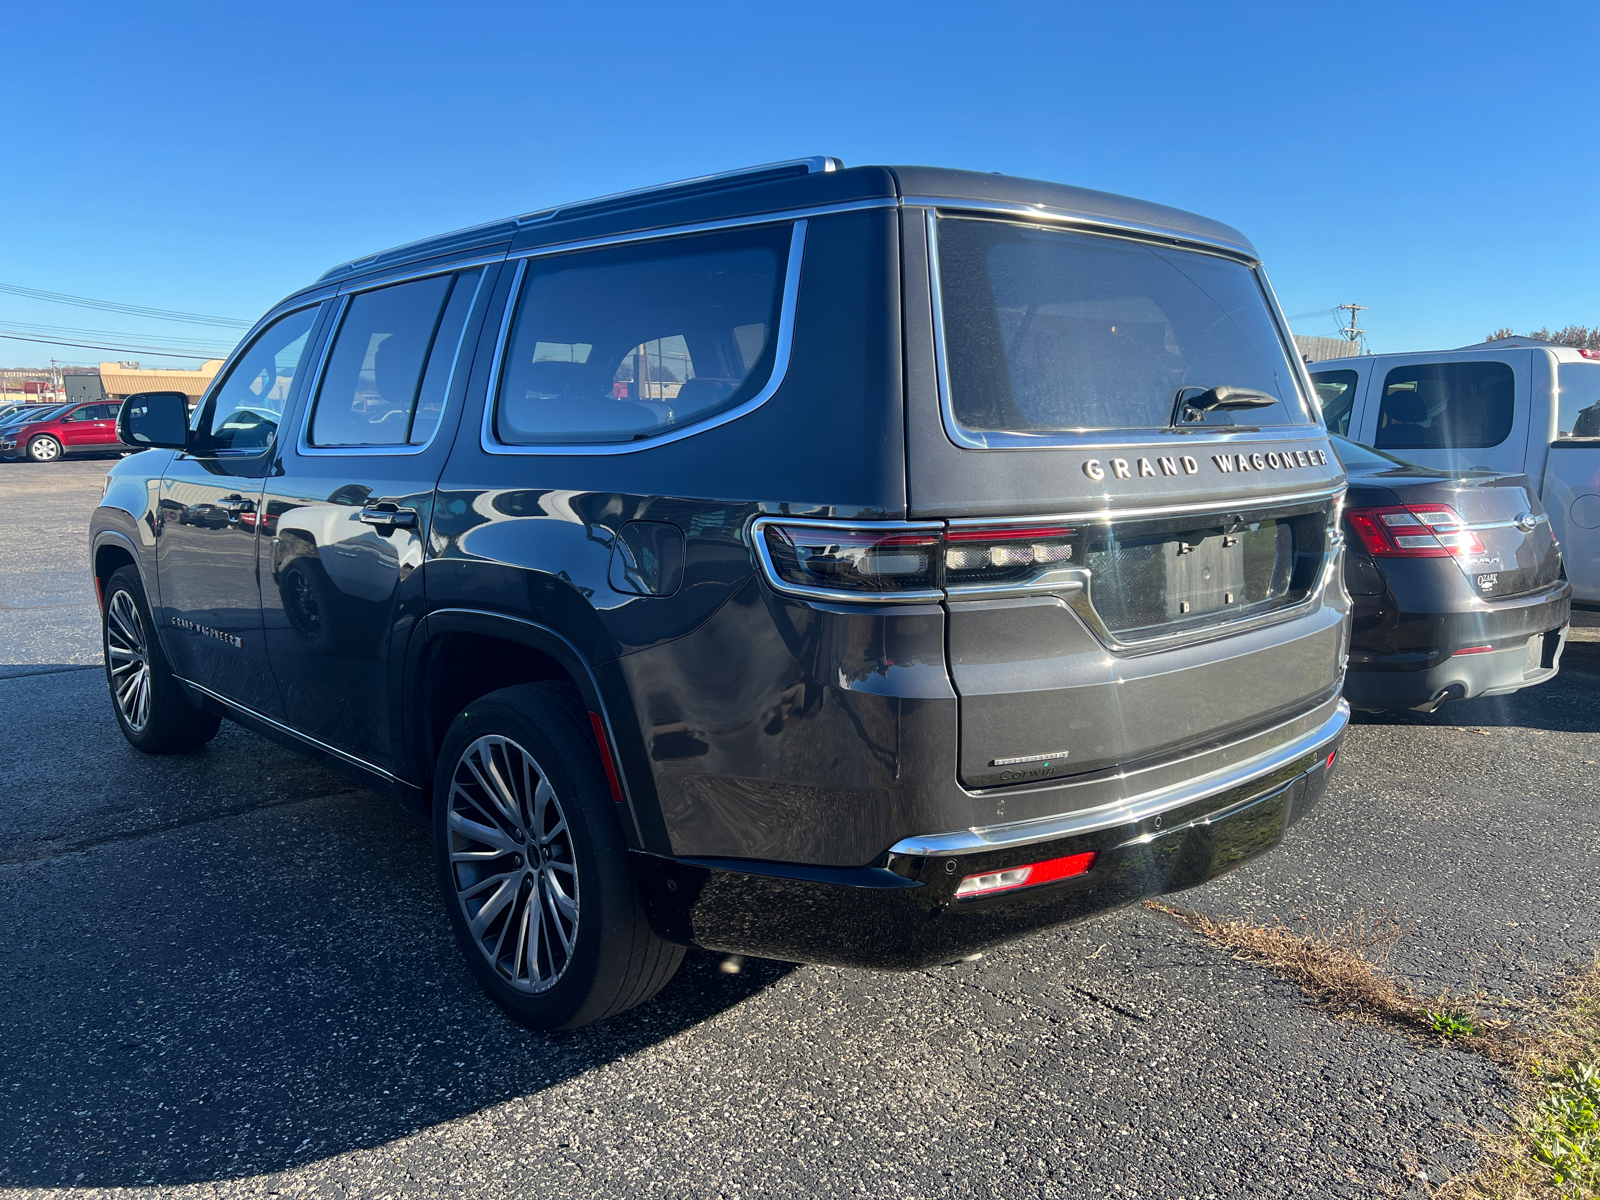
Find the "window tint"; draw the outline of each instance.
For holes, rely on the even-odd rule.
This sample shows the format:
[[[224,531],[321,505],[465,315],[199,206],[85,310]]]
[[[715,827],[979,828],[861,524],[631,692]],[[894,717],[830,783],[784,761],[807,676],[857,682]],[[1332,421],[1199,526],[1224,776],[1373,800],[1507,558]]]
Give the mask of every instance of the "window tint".
[[[974,431],[1038,432],[1169,427],[1180,389],[1229,386],[1262,392],[1280,402],[1270,407],[1231,412],[1214,409],[1205,420],[1221,424],[1301,424],[1311,420],[1295,384],[1295,370],[1252,269],[1227,259],[1107,237],[1037,229],[1010,222],[945,218],[938,225],[939,263],[951,405],[958,423]]]
[[[1587,438],[1600,439],[1600,363],[1565,362],[1560,364],[1558,370],[1559,401],[1558,410],[1558,436],[1562,438]]]
[[[494,431],[505,444],[623,442],[645,438],[691,422],[756,396],[772,372],[784,266],[792,229],[783,225],[531,261],[515,315],[496,405]]]
[[[469,281],[457,286],[454,275],[442,275],[357,294],[349,302],[334,340],[313,412],[309,440],[313,446],[340,447],[403,445],[417,437],[424,442],[437,425],[443,404],[445,384],[473,288]],[[454,289],[465,299],[453,305],[456,326],[454,339],[441,326]],[[429,357],[437,340],[441,352]]]
[[[1394,369],[1386,376],[1380,405],[1375,443],[1379,448],[1404,449],[1484,448],[1501,444],[1509,434],[1514,416],[1514,373],[1508,365],[1498,362],[1475,361],[1413,365]]]
[[[1327,427],[1332,434],[1348,435],[1359,374],[1351,369],[1316,373],[1311,376]]]
[[[204,407],[199,428],[208,435],[208,447],[215,452],[259,452],[272,444],[286,403],[303,360],[306,342],[319,308],[314,306],[285,315],[266,329],[238,361]]]

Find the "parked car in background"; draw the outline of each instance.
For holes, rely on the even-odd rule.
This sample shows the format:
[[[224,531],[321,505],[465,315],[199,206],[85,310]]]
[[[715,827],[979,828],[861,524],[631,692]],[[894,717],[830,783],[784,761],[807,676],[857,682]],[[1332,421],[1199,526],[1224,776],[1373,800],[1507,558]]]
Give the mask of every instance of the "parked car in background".
[[[1380,450],[1393,452],[1418,465],[1455,473],[1474,470],[1526,475],[1548,514],[1578,601],[1600,604],[1600,353],[1553,345],[1484,345],[1452,351],[1364,356],[1318,362],[1310,368],[1330,431]]]
[[[130,397],[121,423],[134,454],[113,468],[90,528],[114,710],[131,745],[155,753],[201,744],[224,716],[351,763],[433,822],[440,889],[463,954],[489,995],[515,1018],[546,1029],[582,1025],[641,1003],[673,976],[687,944],[791,960],[912,969],[1213,877],[1272,847],[1323,795],[1349,715],[1341,696],[1348,621],[1337,513],[1346,484],[1287,330],[1244,235],[1208,219],[1124,197],[996,175],[812,159],[580,203],[443,236],[336,267],[268,312],[220,371],[191,422],[176,392]]]
[[[123,452],[127,449],[116,436],[117,416],[122,402],[101,400],[62,406],[51,415],[38,416],[0,434],[0,457],[25,458],[40,463],[57,461],[62,457]]]
[[[11,406],[10,411],[0,418],[0,431],[6,431],[34,421],[46,419],[65,410],[68,406],[64,404],[24,404]]]
[[[1423,467],[1337,436],[1331,439],[1348,475],[1344,580],[1353,602],[1351,645],[1344,691],[1353,709],[1372,711],[1407,708],[1431,711],[1445,701],[1504,694],[1547,681],[1557,674],[1569,624],[1571,589],[1545,512],[1525,475],[1488,472],[1454,473]]]

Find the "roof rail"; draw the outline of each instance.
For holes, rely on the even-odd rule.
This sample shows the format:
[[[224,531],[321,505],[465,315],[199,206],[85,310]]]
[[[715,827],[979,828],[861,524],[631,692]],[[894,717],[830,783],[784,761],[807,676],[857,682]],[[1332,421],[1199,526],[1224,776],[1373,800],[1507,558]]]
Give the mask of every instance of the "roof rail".
[[[839,170],[844,166],[840,159],[828,156],[813,156],[726,171],[612,194],[536,211],[516,218],[519,227],[582,214],[586,215],[627,206],[645,197],[673,198],[791,176]]]
[[[442,240],[500,226],[513,229],[577,215],[586,215],[629,206],[647,197],[667,199],[704,193],[774,179],[839,170],[844,166],[840,159],[828,156],[813,156],[727,171],[560,205],[507,220],[502,219],[418,240],[339,264],[325,272],[316,282],[321,283],[356,271],[383,259]]]

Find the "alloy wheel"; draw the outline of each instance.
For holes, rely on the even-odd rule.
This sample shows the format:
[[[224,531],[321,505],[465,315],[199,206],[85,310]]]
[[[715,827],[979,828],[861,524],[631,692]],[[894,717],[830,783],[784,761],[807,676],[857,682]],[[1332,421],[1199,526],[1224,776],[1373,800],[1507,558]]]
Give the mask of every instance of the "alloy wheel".
[[[39,437],[30,443],[29,454],[35,461],[46,462],[54,460],[60,454],[60,446],[54,439],[47,437]]]
[[[472,940],[496,972],[516,990],[541,993],[555,985],[571,962],[578,932],[579,910],[578,874],[571,831],[553,785],[533,757],[515,741],[499,735],[486,735],[472,742],[459,757],[451,781],[447,819],[451,876]]]
[[[106,626],[106,645],[112,690],[121,716],[135,733],[142,732],[150,720],[151,684],[148,644],[136,602],[128,592],[119,590],[113,594],[107,607]]]

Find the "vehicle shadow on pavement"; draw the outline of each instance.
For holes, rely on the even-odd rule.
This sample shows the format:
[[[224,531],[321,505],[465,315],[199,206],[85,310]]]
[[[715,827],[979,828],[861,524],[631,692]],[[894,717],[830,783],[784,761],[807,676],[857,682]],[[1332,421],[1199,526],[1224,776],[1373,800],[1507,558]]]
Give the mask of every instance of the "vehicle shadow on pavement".
[[[794,967],[753,960],[737,975],[721,972],[722,956],[692,950],[678,976],[652,1003],[597,1027],[560,1035],[542,1035],[509,1022],[480,992],[459,958],[435,888],[429,830],[375,793],[354,790],[229,815],[0,868],[0,1043],[8,1047],[0,1078],[0,1187],[173,1185],[268,1173],[390,1140],[550,1086],[673,1037],[775,984]]]
[[[1600,644],[1569,643],[1563,655],[1561,673],[1551,681],[1505,696],[1486,697],[1445,703],[1432,713],[1396,709],[1379,714],[1354,712],[1351,719],[1360,724],[1407,726],[1517,727],[1557,732],[1586,733],[1600,732],[1600,708],[1593,704],[1593,697],[1600,688]]]

